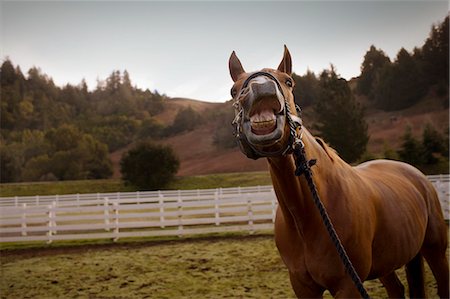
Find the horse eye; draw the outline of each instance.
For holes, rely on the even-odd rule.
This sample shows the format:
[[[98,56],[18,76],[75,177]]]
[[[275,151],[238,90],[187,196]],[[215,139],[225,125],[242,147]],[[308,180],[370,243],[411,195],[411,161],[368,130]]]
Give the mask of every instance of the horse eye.
[[[292,87],[293,85],[293,83],[291,79],[287,79],[285,83],[288,87]]]
[[[237,93],[236,89],[234,88],[232,88],[230,92],[232,97],[235,98],[235,97]]]

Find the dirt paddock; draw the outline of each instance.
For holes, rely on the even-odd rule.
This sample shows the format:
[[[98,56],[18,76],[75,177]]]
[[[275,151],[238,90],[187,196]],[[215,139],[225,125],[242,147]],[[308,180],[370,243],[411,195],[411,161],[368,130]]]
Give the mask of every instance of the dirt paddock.
[[[1,298],[291,298],[295,297],[290,285],[288,273],[279,256],[271,234],[249,236],[213,237],[165,241],[136,242],[119,244],[85,245],[7,250],[1,250],[1,279],[0,290]],[[373,298],[385,298],[386,294],[380,283],[376,280],[364,283]],[[427,266],[426,282],[429,298],[436,298],[436,284]],[[405,283],[404,270],[399,270],[400,279]]]

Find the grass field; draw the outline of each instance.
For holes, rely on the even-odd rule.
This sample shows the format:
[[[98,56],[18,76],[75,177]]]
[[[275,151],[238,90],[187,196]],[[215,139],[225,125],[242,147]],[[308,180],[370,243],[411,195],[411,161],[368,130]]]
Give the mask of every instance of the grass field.
[[[3,251],[1,257],[1,277],[0,290],[1,298],[291,298],[295,297],[290,285],[287,271],[278,254],[272,235],[241,236],[225,238],[196,238],[187,240],[139,242],[111,245],[100,245],[42,248]],[[369,293],[374,298],[386,298],[386,293],[377,280],[364,283]],[[426,278],[429,298],[436,298],[436,286],[428,268]],[[404,271],[399,270],[400,278],[405,283]],[[326,297],[331,298],[327,292]]]
[[[132,186],[127,186],[119,179],[111,179],[107,180],[95,180],[73,181],[46,182],[26,183],[0,184],[0,197],[19,196],[48,195],[60,194],[92,193],[115,192],[121,192],[144,191],[138,190]],[[178,177],[164,189],[178,190],[221,188],[241,186],[244,187],[248,186],[267,185],[271,184],[270,176],[268,172],[249,172],[245,173],[230,173],[207,175],[184,177]]]

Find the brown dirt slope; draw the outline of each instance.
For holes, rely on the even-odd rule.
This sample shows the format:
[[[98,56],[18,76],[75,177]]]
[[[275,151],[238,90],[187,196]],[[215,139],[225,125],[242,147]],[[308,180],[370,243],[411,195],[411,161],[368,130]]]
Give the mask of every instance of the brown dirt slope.
[[[203,112],[206,110],[214,108],[216,106],[220,106],[222,103],[213,103],[184,98],[170,98],[165,103],[165,108],[163,112],[155,116],[156,120],[164,124],[171,124],[179,111],[180,110],[189,107],[198,112]]]

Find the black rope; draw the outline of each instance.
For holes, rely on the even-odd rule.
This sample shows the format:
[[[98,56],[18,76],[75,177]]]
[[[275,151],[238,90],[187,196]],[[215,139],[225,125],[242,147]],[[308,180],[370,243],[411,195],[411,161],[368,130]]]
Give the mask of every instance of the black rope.
[[[318,209],[330,237],[346,270],[362,297],[369,299],[370,297],[365,289],[363,284],[348,256],[332,224],[328,214],[320,198],[312,177],[312,173],[310,167],[316,163],[316,160],[307,161],[303,142],[299,139],[297,139],[294,148],[294,155],[296,158],[296,166],[295,175],[300,176],[304,174],[313,198],[314,203]]]

